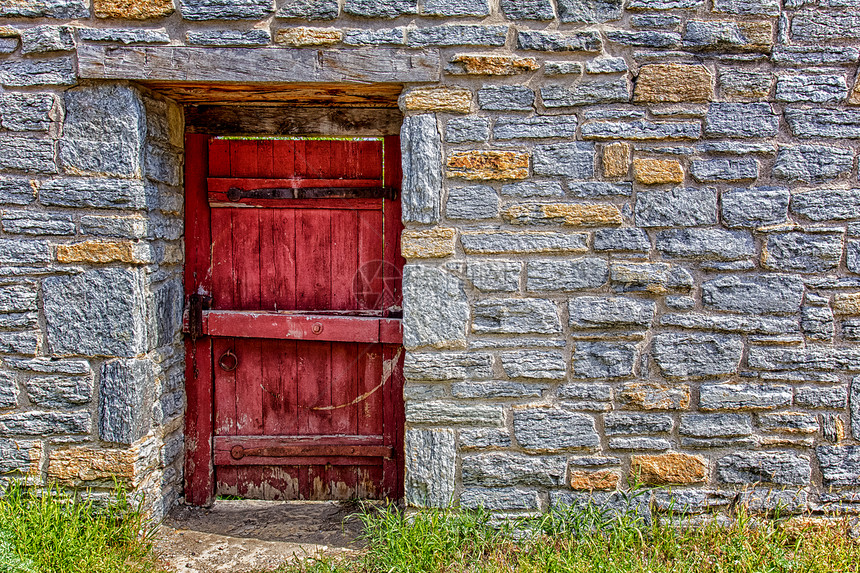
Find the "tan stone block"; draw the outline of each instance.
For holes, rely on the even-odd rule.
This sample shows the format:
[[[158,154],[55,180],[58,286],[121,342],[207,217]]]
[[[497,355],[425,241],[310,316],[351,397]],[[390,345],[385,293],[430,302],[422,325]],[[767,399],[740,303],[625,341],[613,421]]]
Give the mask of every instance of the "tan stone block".
[[[481,75],[509,76],[536,70],[540,67],[535,58],[524,58],[512,56],[496,55],[480,55],[458,54],[451,61],[452,65],[447,71],[454,74]]]
[[[442,87],[438,88],[423,88],[414,90],[404,95],[404,102],[406,110],[415,111],[443,111],[461,113],[470,113],[472,104],[473,94],[469,89],[455,87]]]
[[[295,28],[282,28],[276,33],[275,42],[281,44],[296,47],[327,46],[341,42],[343,37],[343,33],[340,29],[328,28],[293,27]]]
[[[79,446],[52,451],[49,456],[47,475],[49,479],[71,484],[99,480],[110,480],[114,478],[128,482],[133,481],[135,474],[135,466],[136,450],[97,449],[90,447]]]
[[[618,396],[619,400],[629,408],[645,410],[681,410],[688,409],[690,405],[690,389],[688,385],[670,385],[653,382],[637,382],[624,384]]]
[[[860,292],[856,293],[839,293],[834,296],[833,307],[835,314],[842,315],[860,315]]]
[[[761,50],[769,50],[773,45],[773,36],[774,32],[773,23],[768,21],[736,21],[737,25],[744,34],[749,42],[745,47],[750,49]]]
[[[0,26],[0,37],[9,38],[16,37],[20,37],[20,30],[17,29],[11,26]]]
[[[639,455],[631,457],[631,473],[643,483],[649,485],[688,484],[705,482],[707,474],[707,463],[704,457],[675,452],[656,455]]]
[[[525,153],[512,151],[474,151],[453,152],[447,159],[448,177],[458,177],[470,180],[497,180],[524,179],[529,176],[529,155]]]
[[[634,91],[634,101],[641,102],[668,103],[691,102],[707,102],[713,98],[713,78],[708,69],[701,65],[673,64],[649,64],[641,67]]]
[[[558,223],[568,226],[586,227],[601,226],[614,226],[623,224],[622,214],[618,206],[611,204],[582,204],[560,203],[548,204],[536,203],[513,204],[502,213],[504,218],[515,224]]]
[[[616,488],[620,478],[618,474],[610,470],[588,471],[575,470],[571,472],[570,485],[572,489],[579,490],[610,490]]]
[[[851,105],[860,105],[860,74],[857,79],[850,95],[848,99],[847,103]]]
[[[80,262],[95,263],[105,263],[118,262],[131,263],[140,262],[135,256],[133,243],[129,241],[112,242],[86,241],[80,243],[57,246],[57,261],[63,263],[76,263]]]
[[[93,7],[95,14],[98,18],[111,18],[133,20],[141,20],[159,18],[172,14],[175,10],[173,0],[93,0]]]
[[[653,184],[682,183],[684,179],[684,173],[681,164],[676,160],[665,160],[645,158],[636,158],[633,160],[634,172],[634,176],[636,181],[643,184]]]
[[[403,257],[408,259],[419,258],[437,258],[450,256],[454,254],[456,236],[455,229],[451,228],[436,227],[428,230],[404,230],[401,235],[401,252]]]
[[[625,177],[628,173],[630,158],[630,145],[626,143],[618,142],[607,145],[604,147],[602,156],[604,177],[609,178],[618,178]]]

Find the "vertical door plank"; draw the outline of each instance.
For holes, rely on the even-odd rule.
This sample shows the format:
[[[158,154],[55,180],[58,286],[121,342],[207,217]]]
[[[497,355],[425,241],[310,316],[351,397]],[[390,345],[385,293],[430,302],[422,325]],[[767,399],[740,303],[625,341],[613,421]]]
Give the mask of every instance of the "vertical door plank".
[[[331,294],[331,234],[330,211],[324,210],[299,210],[296,215],[296,268],[297,310],[324,310],[330,308]]]
[[[297,371],[296,352],[296,341],[282,340],[284,341],[264,341],[263,346],[263,376],[265,387],[263,397],[263,434],[268,435],[296,435],[298,431],[297,386],[296,381]]]
[[[331,413],[331,433],[336,434],[356,434],[357,428],[358,405],[351,405],[358,395],[357,366],[357,344],[349,343],[333,342],[332,347],[331,361],[332,367],[332,405],[337,406]]]
[[[230,144],[228,140],[213,138],[209,140],[208,159],[208,176],[213,177],[230,177]],[[189,157],[188,148],[186,148],[186,157]]]
[[[232,177],[254,177],[258,172],[257,164],[258,160],[257,150],[258,146],[257,140],[229,140],[230,146],[230,165]]]
[[[243,208],[235,208],[233,215],[233,269],[235,284],[235,293],[234,308],[238,310],[259,310],[261,298],[260,243],[260,215],[261,209]]]
[[[273,140],[273,176],[276,178],[292,178],[296,176],[295,163],[295,152],[296,142],[292,140]]]
[[[237,408],[236,413],[236,434],[241,435],[261,435],[263,431],[263,391],[262,356],[262,339],[237,339],[235,353],[238,358],[238,366],[236,370],[236,388],[235,392]]]
[[[237,404],[236,371],[226,371],[220,366],[219,361],[228,351],[237,354],[234,339],[228,338],[213,338],[212,352],[215,365],[213,370],[214,386],[214,403],[215,417],[214,431],[215,435],[237,435]]]
[[[333,210],[329,213],[331,217],[331,280],[332,289],[331,308],[340,310],[357,309],[355,286],[358,267],[358,226],[359,212],[346,210]]]
[[[358,253],[362,292],[364,293],[360,308],[378,310],[382,309],[383,279],[384,270],[383,257],[383,243],[382,212],[367,210],[361,212],[359,219],[358,240]]]
[[[255,176],[263,178],[274,178],[274,141],[263,139],[257,141],[257,167]]]
[[[359,403],[358,413],[358,427],[357,434],[362,435],[381,435],[383,428],[383,389],[376,389],[382,380],[382,345],[359,345],[359,352],[357,357],[358,369],[358,395],[363,395],[372,392],[368,397]]]
[[[234,209],[222,208],[211,209],[212,230],[211,228],[212,240],[211,254],[212,258],[212,283],[213,309],[235,309],[235,283],[233,275],[233,215]]]
[[[273,209],[272,233],[273,243],[272,260],[263,259],[264,263],[271,269],[275,276],[270,279],[272,283],[266,283],[274,293],[274,303],[279,310],[296,310],[296,287],[297,273],[300,272],[296,262],[296,209]]]
[[[330,411],[315,409],[331,405],[331,342],[297,341],[297,368],[298,390],[299,425],[299,434],[326,434],[330,426],[331,415]]]

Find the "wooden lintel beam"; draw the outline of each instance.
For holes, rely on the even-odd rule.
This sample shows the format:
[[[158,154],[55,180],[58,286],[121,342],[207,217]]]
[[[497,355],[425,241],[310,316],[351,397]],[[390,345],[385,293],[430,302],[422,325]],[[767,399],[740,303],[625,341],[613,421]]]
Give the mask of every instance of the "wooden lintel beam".
[[[381,136],[399,134],[403,114],[396,108],[326,107],[262,106],[213,105],[186,106],[186,128],[188,132],[216,135],[313,135],[344,136]]]

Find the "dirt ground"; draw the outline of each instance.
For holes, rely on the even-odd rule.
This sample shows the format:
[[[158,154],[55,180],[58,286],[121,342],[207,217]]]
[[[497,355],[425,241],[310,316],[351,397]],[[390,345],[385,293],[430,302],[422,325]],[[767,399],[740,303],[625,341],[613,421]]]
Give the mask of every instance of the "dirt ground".
[[[167,565],[175,571],[185,573],[243,573],[274,568],[291,559],[304,559],[322,554],[349,553],[359,550],[360,521],[355,516],[356,505],[333,502],[278,502],[243,500],[239,501],[217,501],[212,508],[177,507],[160,527],[156,545],[157,553]]]

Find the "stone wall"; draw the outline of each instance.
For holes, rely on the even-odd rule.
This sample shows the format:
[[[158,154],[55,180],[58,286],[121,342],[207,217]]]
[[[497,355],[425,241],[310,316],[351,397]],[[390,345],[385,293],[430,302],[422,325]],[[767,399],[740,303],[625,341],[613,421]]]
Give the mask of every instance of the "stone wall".
[[[77,85],[75,48],[88,44],[347,50],[386,48],[437,50],[442,62],[441,83],[406,84],[400,105],[407,115],[403,129],[405,297],[407,499],[412,503],[532,511],[592,495],[608,499],[632,481],[671,487],[655,501],[698,510],[728,506],[738,496],[757,507],[860,509],[860,186],[858,182],[860,3],[850,0],[276,0],[18,0],[0,5],[0,112],[3,287],[1,292],[2,469],[90,484],[115,472],[163,493],[163,508],[178,496],[182,372],[178,328],[181,282],[180,110],[140,88],[111,84]]]

